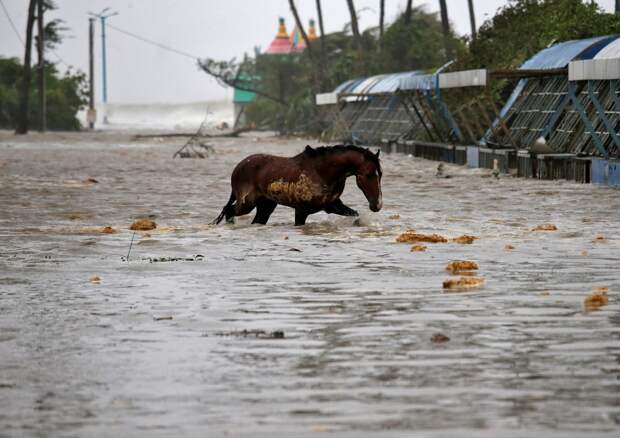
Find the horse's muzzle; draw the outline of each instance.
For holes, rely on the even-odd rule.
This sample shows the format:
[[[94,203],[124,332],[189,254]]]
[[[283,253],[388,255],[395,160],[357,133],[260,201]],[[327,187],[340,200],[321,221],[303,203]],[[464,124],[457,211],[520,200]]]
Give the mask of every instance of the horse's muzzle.
[[[380,211],[382,208],[382,202],[379,202],[379,203],[372,205],[369,204],[369,207],[371,211],[376,212]]]

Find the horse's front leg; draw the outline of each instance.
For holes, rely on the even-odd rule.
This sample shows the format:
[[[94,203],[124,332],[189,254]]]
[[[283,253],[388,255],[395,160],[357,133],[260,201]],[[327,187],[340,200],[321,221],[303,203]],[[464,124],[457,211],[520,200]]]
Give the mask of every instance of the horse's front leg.
[[[300,226],[305,225],[306,220],[310,213],[306,210],[301,208],[296,208],[295,211],[295,226]]]
[[[339,198],[337,200],[328,205],[324,208],[325,212],[345,216],[359,216],[359,213],[343,204],[343,203]]]

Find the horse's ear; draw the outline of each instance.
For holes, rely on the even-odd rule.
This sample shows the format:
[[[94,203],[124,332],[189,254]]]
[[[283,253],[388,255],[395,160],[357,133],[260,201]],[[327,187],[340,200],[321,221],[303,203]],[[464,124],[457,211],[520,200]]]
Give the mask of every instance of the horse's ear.
[[[381,150],[379,150],[381,149],[377,150],[376,154],[375,154],[377,158],[379,158]]]

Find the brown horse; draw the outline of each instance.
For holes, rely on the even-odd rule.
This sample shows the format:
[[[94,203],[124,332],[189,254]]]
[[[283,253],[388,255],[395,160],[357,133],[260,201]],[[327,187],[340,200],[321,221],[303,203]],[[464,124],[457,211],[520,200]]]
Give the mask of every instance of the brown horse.
[[[313,147],[307,146],[303,152],[290,158],[261,154],[252,155],[246,158],[235,167],[231,177],[232,192],[228,202],[214,222],[219,224],[225,216],[227,222],[234,222],[234,217],[249,214],[256,206],[257,212],[252,223],[266,224],[278,203],[295,209],[295,225],[304,225],[308,215],[321,211],[346,216],[358,216],[356,211],[344,205],[340,199],[347,177],[355,175],[358,187],[362,190],[369,203],[370,211],[379,211],[382,207],[381,179],[382,173],[379,157],[379,151],[375,154],[368,150],[354,146]]]

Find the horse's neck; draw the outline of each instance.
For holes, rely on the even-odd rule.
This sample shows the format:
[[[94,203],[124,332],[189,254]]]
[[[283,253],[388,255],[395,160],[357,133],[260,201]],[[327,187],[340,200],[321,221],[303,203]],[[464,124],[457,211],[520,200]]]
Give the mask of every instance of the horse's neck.
[[[333,169],[334,177],[336,179],[340,179],[357,174],[358,169],[363,161],[363,157],[359,154],[355,152],[348,152],[340,155],[335,158],[335,163],[331,163],[330,167]]]

